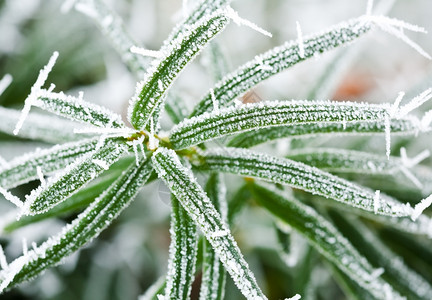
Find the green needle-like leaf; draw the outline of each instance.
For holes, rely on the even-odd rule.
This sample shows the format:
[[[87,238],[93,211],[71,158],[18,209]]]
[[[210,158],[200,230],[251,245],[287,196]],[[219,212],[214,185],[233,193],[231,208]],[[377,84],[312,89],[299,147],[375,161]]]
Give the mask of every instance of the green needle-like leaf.
[[[66,95],[62,93],[56,93],[45,91],[41,91],[36,100],[32,101],[31,105],[42,109],[63,117],[79,122],[91,124],[100,127],[119,128],[126,127],[120,116],[103,107],[90,103],[78,98]]]
[[[384,269],[383,278],[394,286],[401,294],[413,299],[432,299],[432,286],[423,278],[418,274],[412,270],[404,263],[402,258],[393,253],[375,234],[360,222],[353,220],[349,221],[340,214],[331,210],[330,215],[333,221],[341,233],[348,238],[356,249],[372,263],[376,269],[380,267]]]
[[[12,287],[19,283],[33,278],[49,267],[58,264],[63,259],[79,249],[101,233],[131,202],[150,175],[152,170],[150,161],[146,161],[137,166],[133,163],[110,187],[70,224],[65,227],[62,232],[48,240],[36,248],[29,251],[16,259],[10,264],[8,269],[0,271],[0,292]]]
[[[319,252],[339,268],[362,287],[368,290],[378,299],[388,299],[387,295],[392,299],[403,299],[391,286],[380,277],[375,275],[375,271],[368,261],[362,256],[358,252],[350,243],[346,238],[341,235],[333,225],[311,208],[294,199],[288,198],[284,195],[282,191],[266,185],[253,184],[251,188],[256,197],[256,200],[273,214],[291,226],[308,239],[312,246],[316,248]]]
[[[349,206],[356,207],[369,212],[373,212],[377,214],[391,216],[407,216],[411,214],[412,210],[411,206],[402,205],[395,200],[387,196],[381,195],[378,199],[373,191],[313,167],[287,159],[259,153],[244,149],[228,148],[220,148],[215,150],[209,150],[203,154],[201,169],[206,170],[226,172],[244,176],[249,176],[254,177],[275,183],[283,184],[334,200]]]
[[[85,187],[81,189],[67,199],[46,212],[40,214],[22,217],[18,220],[14,220],[9,223],[4,224],[4,228],[0,228],[0,231],[11,232],[24,226],[50,218],[74,213],[84,209],[85,207],[89,205],[101,194],[121,175],[123,170],[127,168],[135,159],[131,157],[124,157],[114,164],[106,174],[105,173]]]
[[[242,255],[228,227],[221,219],[220,215],[203,190],[198,184],[191,171],[185,168],[181,163],[174,151],[163,148],[159,148],[153,156],[153,164],[160,177],[167,185],[175,196],[180,202],[191,218],[199,227],[218,255],[225,268],[229,273],[239,289],[247,299],[267,299],[258,286],[254,277]]]
[[[93,151],[97,143],[97,140],[85,140],[78,142],[74,142],[61,145],[57,145],[51,148],[45,150],[41,150],[18,157],[8,163],[6,167],[0,169],[0,187],[7,189],[10,189],[33,180],[38,179],[37,168],[40,167],[43,174],[46,175],[50,175],[64,168],[87,153]]]
[[[64,171],[54,177],[49,179],[46,185],[42,185],[31,193],[27,198],[24,207],[24,214],[36,214],[46,212],[47,210],[63,201],[89,182],[95,178],[114,163],[125,153],[128,148],[125,144],[113,139],[107,139],[99,149],[68,166]]]
[[[289,68],[298,63],[353,41],[369,31],[371,27],[369,23],[359,18],[335,26],[322,33],[310,36],[304,38],[303,44],[304,50],[304,56],[300,55],[299,47],[299,43],[295,41],[288,42],[284,44],[258,56],[224,77],[222,80],[218,82],[213,90],[214,95],[221,107],[227,105],[231,101],[264,80]],[[210,90],[195,108],[190,116],[196,116],[212,110],[212,96]]]
[[[224,300],[226,276],[226,272],[216,253],[209,242],[205,239],[204,244],[204,253],[203,270],[202,281],[200,289],[200,300]],[[228,219],[227,213],[226,194],[225,196],[226,190],[225,185],[221,174],[212,174],[206,184],[206,193],[213,204],[220,214],[223,222],[227,223]]]
[[[110,41],[121,57],[123,61],[128,67],[133,72],[140,78],[144,76],[146,68],[149,64],[150,59],[139,54],[131,52],[131,47],[137,45],[126,31],[124,27],[122,19],[101,0],[78,0],[75,5],[76,9],[85,13],[94,20],[103,33]],[[94,12],[90,14],[86,12],[89,11]],[[84,4],[85,9],[82,8]]]
[[[347,102],[313,101],[293,101],[273,101],[269,102],[248,104],[237,107],[232,107],[226,108],[186,120],[172,128],[170,136],[170,141],[175,149],[181,149],[210,140],[225,136],[252,130],[257,129],[285,125],[319,123],[338,123],[341,125],[357,122],[364,122],[383,121],[389,118],[388,105],[377,105]]]
[[[159,112],[165,98],[167,91],[179,74],[190,61],[194,59],[199,52],[203,49],[208,42],[228,24],[229,19],[223,13],[217,13],[205,18],[191,28],[187,34],[182,34],[176,39],[172,41],[170,45],[163,50],[163,58],[154,61],[151,67],[145,77],[144,81],[137,85],[137,93],[131,101],[129,108],[129,119],[132,125],[137,129],[142,129],[148,124],[151,117]]]
[[[319,123],[295,124],[265,128],[244,132],[232,138],[228,143],[229,146],[236,147],[249,148],[264,143],[273,141],[277,139],[286,138],[304,138],[313,137],[321,135],[326,135],[330,137],[344,135],[367,135],[384,134],[386,129],[384,120],[377,120],[373,121],[368,121],[348,123]],[[390,131],[392,135],[415,134],[418,130],[417,124],[412,118],[390,119]]]
[[[54,144],[73,141],[92,136],[87,134],[77,134],[73,132],[77,127],[76,125],[69,121],[52,116],[48,116],[32,112],[29,114],[20,131],[18,137],[35,140],[38,140]],[[1,107],[0,108],[0,131],[9,135],[13,135],[13,131],[19,119],[21,112],[17,110]]]
[[[165,299],[170,299],[174,300],[183,299],[189,299],[194,279],[197,250],[198,237],[195,224],[194,224],[176,198],[172,196],[171,201],[172,205],[171,222],[170,234],[171,238],[171,244],[170,244],[168,268],[165,291]]]

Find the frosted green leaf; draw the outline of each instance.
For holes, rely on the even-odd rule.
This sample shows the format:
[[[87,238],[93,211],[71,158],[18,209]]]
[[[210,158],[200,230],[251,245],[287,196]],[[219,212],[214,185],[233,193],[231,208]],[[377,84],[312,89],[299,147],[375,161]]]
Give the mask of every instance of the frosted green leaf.
[[[377,214],[391,216],[407,216],[411,214],[412,208],[408,205],[401,204],[394,199],[387,196],[383,195],[377,199],[374,191],[351,182],[316,168],[294,161],[285,158],[281,158],[255,152],[249,150],[232,148],[221,148],[213,150],[208,150],[203,154],[202,161],[200,168],[204,170],[219,171],[245,176],[253,177],[276,183],[284,184],[294,188],[300,189],[344,204]]]
[[[31,105],[42,109],[71,120],[94,125],[99,127],[118,128],[126,127],[120,116],[103,107],[87,102],[82,99],[71,96],[68,96],[63,93],[56,93],[42,90],[37,94],[37,98],[32,101]]]
[[[30,280],[51,266],[59,264],[63,259],[79,249],[96,237],[116,219],[121,212],[129,205],[150,175],[152,170],[150,162],[146,161],[137,166],[134,163],[101,195],[82,213],[71,223],[65,226],[61,232],[34,249],[28,251],[24,254],[16,259],[10,264],[8,269],[0,271],[0,292],[12,287],[24,281]]]
[[[88,206],[114,182],[121,175],[123,170],[128,168],[134,160],[132,157],[123,157],[109,169],[110,170],[100,176],[95,180],[91,182],[64,201],[47,211],[47,212],[35,215],[23,216],[18,220],[15,219],[10,222],[3,224],[3,228],[0,227],[0,231],[11,232],[21,227],[53,217],[70,214],[81,210]]]
[[[384,272],[381,276],[403,295],[410,297],[408,298],[428,299],[432,298],[432,286],[422,277],[407,266],[404,262],[402,258],[398,256],[383,243],[373,232],[360,222],[353,220],[349,221],[340,214],[332,211],[330,215],[335,224],[341,233],[348,238],[356,249],[367,258],[369,262],[377,268],[383,268]]]
[[[313,209],[292,198],[287,198],[282,191],[267,185],[255,184],[250,186],[259,203],[273,214],[291,226],[308,239],[312,246],[358,284],[363,288],[368,290],[376,299],[404,299],[385,281],[381,277],[376,275],[377,271],[372,266],[333,225],[320,215]]]
[[[23,138],[43,141],[54,144],[73,141],[92,136],[89,134],[77,134],[73,132],[77,127],[76,125],[69,121],[55,117],[43,115],[38,113],[32,112],[28,116],[17,136]],[[13,135],[13,131],[20,117],[21,112],[17,110],[6,108],[0,106],[0,132],[7,133],[5,134]]]
[[[334,136],[348,136],[369,135],[384,134],[386,129],[384,120],[376,120],[374,121],[368,121],[348,123],[320,123],[296,124],[272,127],[249,131],[240,134],[232,138],[228,143],[229,146],[236,147],[249,148],[264,143],[283,138],[305,138],[323,135]],[[394,119],[390,120],[390,131],[393,136],[395,134],[400,135],[413,134],[418,132],[418,124],[415,119],[406,118]]]
[[[170,234],[171,238],[169,253],[168,269],[167,274],[165,292],[165,299],[170,299],[174,300],[181,299],[189,299],[194,279],[197,250],[198,237],[195,225],[189,217],[176,198],[172,195],[171,200],[172,206]]]
[[[189,31],[191,26],[192,26],[207,16],[211,15],[212,13],[229,5],[232,0],[199,0],[192,9],[188,16],[184,20],[174,27],[168,38],[164,42],[164,47],[169,47],[169,44],[183,34],[185,34]]]
[[[176,198],[178,199],[191,218],[199,227],[218,255],[225,268],[231,276],[234,282],[242,293],[248,299],[267,299],[258,286],[254,277],[242,255],[227,225],[221,220],[221,216],[217,211],[209,198],[197,182],[192,172],[184,167],[180,162],[178,157],[174,151],[164,148],[160,148],[153,154],[153,164],[160,177],[167,185]]]
[[[50,175],[64,168],[87,153],[93,151],[97,143],[97,140],[81,140],[83,141],[69,143],[61,145],[57,145],[49,149],[41,150],[18,157],[9,162],[6,167],[0,169],[0,186],[7,189],[10,189],[33,180],[38,179],[38,175],[36,169],[40,166],[44,175]]]
[[[300,150],[290,152],[287,156],[287,158],[297,161],[328,171],[368,174],[382,174],[389,175],[393,174],[399,170],[402,164],[401,159],[392,156],[390,160],[383,159],[384,155],[374,154],[359,151],[351,150],[327,148],[303,148]]]
[[[291,101],[274,101],[255,103],[250,103],[237,107],[230,107],[188,119],[173,127],[170,133],[170,141],[175,149],[181,149],[220,137],[257,129],[285,125],[319,123],[338,123],[343,126],[352,122],[363,122],[382,121],[388,117],[388,106],[359,103],[347,102],[313,101],[301,101],[293,100]]]
[[[131,99],[128,113],[128,117],[132,125],[137,129],[143,129],[148,124],[151,117],[158,113],[166,95],[167,91],[179,74],[190,61],[194,59],[207,43],[228,24],[229,19],[221,13],[216,13],[206,17],[198,23],[190,28],[186,33],[180,35],[167,46],[163,51],[163,57],[154,61],[145,76],[144,80],[137,85],[135,96]]]
[[[136,44],[126,31],[124,27],[123,22],[119,16],[113,11],[101,0],[77,0],[75,4],[75,9],[87,15],[94,20],[103,33],[111,42],[114,47],[120,55],[123,61],[128,67],[132,71],[140,78],[144,77],[146,66],[149,66],[149,59],[139,54],[134,53],[130,51],[131,47],[135,46]]]
[[[203,251],[204,249],[203,272],[201,283],[199,300],[219,300],[224,299],[225,290],[226,274],[225,270],[217,255],[208,241],[204,241]],[[226,197],[226,188],[221,174],[211,174],[206,185],[206,192],[210,200],[221,215],[222,221],[226,223],[228,222]]]
[[[264,80],[289,68],[298,63],[345,44],[353,41],[370,30],[371,25],[360,18],[341,23],[324,31],[324,32],[309,36],[305,36],[303,40],[304,52],[303,58],[299,54],[299,45],[297,41],[291,41],[270,50],[258,56],[240,67],[220,80],[213,89],[215,96],[218,100],[221,107],[227,105],[234,99]],[[211,95],[209,91],[195,108],[191,116],[199,115],[207,111],[211,111],[212,107]]]
[[[89,182],[95,178],[119,159],[127,150],[127,146],[117,140],[107,139],[100,148],[95,151],[90,153],[79,160],[70,165],[61,172],[47,181],[46,185],[42,185],[33,191],[26,198],[23,212],[25,215],[30,214],[36,214],[44,212],[63,201]]]

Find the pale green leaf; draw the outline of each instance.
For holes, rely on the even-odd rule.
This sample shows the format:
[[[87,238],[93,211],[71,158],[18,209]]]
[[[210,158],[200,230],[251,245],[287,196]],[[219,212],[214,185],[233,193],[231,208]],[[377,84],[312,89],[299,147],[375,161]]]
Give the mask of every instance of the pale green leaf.
[[[45,185],[43,184],[32,192],[26,199],[23,212],[25,214],[36,214],[45,212],[54,206],[62,202],[82,187],[95,178],[119,159],[125,153],[128,148],[125,144],[114,139],[108,139],[97,149],[71,164],[61,172],[47,181]]]
[[[96,237],[129,205],[150,175],[152,170],[150,161],[146,161],[137,166],[133,163],[113,184],[70,224],[66,225],[60,233],[11,262],[8,269],[0,271],[0,292],[12,287],[22,282],[33,278],[49,267],[60,263],[63,259],[79,249]]]
[[[276,126],[286,125],[318,123],[321,124],[336,123],[341,125],[359,122],[372,122],[380,121],[384,123],[384,120],[389,119],[389,105],[378,105],[362,103],[344,102],[316,101],[301,101],[293,100],[291,101],[275,101],[245,104],[238,107],[232,107],[226,108],[209,113],[205,113],[199,116],[188,119],[173,127],[170,133],[170,141],[175,149],[181,149],[210,140],[226,136],[251,130]]]
[[[267,299],[258,286],[254,277],[242,255],[228,227],[221,219],[220,215],[215,208],[211,201],[195,179],[193,173],[182,165],[174,151],[163,148],[159,148],[153,156],[153,164],[160,177],[167,185],[175,196],[180,202],[191,218],[199,227],[218,255],[225,268],[231,276],[234,282],[246,298],[251,299]]]
[[[26,154],[16,158],[9,162],[4,168],[0,168],[0,186],[6,189],[10,189],[33,180],[38,179],[37,168],[40,167],[43,174],[46,175],[52,175],[53,173],[63,169],[87,153],[93,151],[98,141],[94,139],[92,140],[83,140],[79,142],[73,142],[55,146],[51,148],[42,150],[36,150],[36,152]]]
[[[197,250],[198,237],[195,225],[189,217],[176,198],[172,195],[171,200],[172,208],[170,234],[171,240],[169,251],[168,271],[167,272],[165,292],[165,299],[170,299],[174,300],[183,299],[189,299],[194,279]]]
[[[186,66],[189,62],[193,60],[196,56],[206,45],[217,34],[228,24],[229,19],[223,13],[217,13],[206,17],[195,25],[186,33],[181,35],[170,43],[170,45],[163,49],[162,58],[155,60],[149,69],[143,81],[137,85],[136,95],[132,99],[129,108],[128,116],[131,123],[136,129],[143,129],[149,122],[151,117],[158,113],[166,95],[167,91],[179,74]]]
[[[305,36],[303,40],[304,56],[299,55],[299,45],[297,41],[291,41],[270,50],[258,56],[224,77],[221,81],[218,82],[213,90],[215,96],[221,107],[227,105],[231,101],[264,80],[287,69],[298,63],[345,44],[354,41],[365,33],[371,28],[370,24],[360,18],[339,24],[315,35]],[[190,116],[196,116],[212,110],[212,98],[210,90],[195,108]]]
[[[257,178],[276,183],[283,184],[334,200],[342,204],[358,208],[362,210],[381,215],[394,216],[409,216],[413,209],[409,206],[401,204],[392,198],[382,194],[378,199],[373,191],[321,170],[301,163],[284,158],[280,158],[243,149],[229,148],[220,148],[213,150],[209,150],[203,154],[202,160],[200,168],[204,170],[219,171]]]
[[[292,198],[287,198],[282,191],[266,185],[254,184],[251,187],[259,203],[273,214],[291,226],[308,239],[312,246],[316,248],[319,252],[363,288],[367,290],[377,299],[404,299],[385,281],[379,276],[375,275],[376,271],[371,265],[332,224],[320,215],[313,209]]]

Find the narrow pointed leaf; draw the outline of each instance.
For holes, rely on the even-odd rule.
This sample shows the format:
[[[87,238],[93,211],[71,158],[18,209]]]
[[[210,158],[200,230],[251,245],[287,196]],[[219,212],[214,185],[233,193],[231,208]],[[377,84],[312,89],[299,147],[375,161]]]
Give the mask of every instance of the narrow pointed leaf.
[[[304,50],[303,58],[299,53],[299,44],[295,41],[288,42],[260,55],[243,65],[233,72],[227,75],[215,85],[214,94],[221,107],[227,105],[231,101],[264,80],[289,68],[300,62],[317,56],[318,55],[355,40],[370,30],[371,26],[366,22],[360,18],[339,24],[321,33],[305,37],[303,42]],[[212,109],[212,97],[209,91],[202,99],[190,116],[197,116]]]
[[[135,161],[135,158],[129,157],[124,157],[110,168],[107,174],[103,174],[98,178],[87,186],[81,189],[67,199],[46,212],[40,214],[22,217],[18,220],[14,220],[9,223],[4,224],[4,228],[0,228],[0,231],[11,232],[24,226],[48,219],[48,218],[69,215],[82,210],[89,205],[101,194],[121,175],[123,170],[130,166],[131,163]]]
[[[187,34],[180,35],[177,39],[173,40],[169,47],[164,50],[163,57],[153,62],[151,67],[142,82],[137,85],[137,91],[129,106],[129,119],[132,125],[137,129],[142,129],[148,124],[151,117],[159,111],[166,95],[167,91],[179,74],[190,61],[194,59],[207,43],[228,24],[229,19],[221,13],[218,13],[205,18],[197,24],[193,26]]]
[[[62,93],[56,93],[45,91],[41,91],[36,100],[32,102],[32,105],[60,116],[71,120],[94,125],[99,127],[118,128],[126,127],[120,116],[103,107],[90,103],[78,98],[66,95]]]
[[[68,166],[65,170],[47,181],[46,186],[41,186],[35,190],[26,199],[24,214],[36,214],[44,212],[63,201],[89,182],[95,178],[119,159],[128,149],[126,145],[113,139],[108,139],[99,149]]]
[[[370,264],[350,243],[333,225],[311,208],[294,199],[288,198],[281,191],[266,185],[256,184],[250,186],[253,192],[256,196],[256,200],[273,214],[287,223],[308,239],[312,246],[316,248],[320,253],[356,282],[363,288],[368,290],[378,299],[389,299],[385,296],[389,296],[393,299],[403,299],[391,286],[380,277],[375,277],[373,274],[375,270]]]
[[[334,211],[330,211],[330,216],[340,232],[346,236],[357,250],[376,268],[383,268],[384,272],[381,276],[403,295],[405,295],[409,298],[428,299],[432,299],[432,286],[423,278],[411,269],[404,263],[402,258],[398,256],[392,251],[369,229],[360,222],[353,220],[349,221],[340,214]]]
[[[377,214],[391,216],[409,216],[412,210],[410,206],[402,205],[395,200],[387,196],[383,195],[378,199],[375,198],[375,192],[313,167],[287,159],[259,153],[244,149],[228,148],[221,148],[214,150],[209,150],[203,154],[203,161],[200,168],[206,170],[219,171],[231,173],[244,176],[249,176],[258,178],[275,183],[283,184],[334,200],[349,206],[356,207],[369,212],[374,212]]]
[[[208,241],[204,241],[204,254],[203,269],[202,282],[200,288],[200,293],[199,300],[219,300],[224,299],[225,290],[226,274],[225,270],[218,256]],[[212,174],[206,184],[206,192],[213,204],[220,214],[223,222],[227,223],[228,220],[226,198],[225,196],[226,190],[221,174]]]
[[[388,175],[393,174],[399,170],[402,165],[400,158],[392,157],[387,160],[384,153],[382,155],[352,150],[325,148],[304,148],[299,151],[290,152],[287,156],[287,158],[304,163],[311,166],[328,171],[332,171],[352,173],[384,174]]]
[[[88,134],[77,134],[73,132],[77,127],[76,125],[69,121],[57,118],[58,117],[48,116],[32,112],[27,117],[18,135],[18,137],[42,141],[54,144],[73,141],[92,136]],[[9,135],[13,135],[13,131],[20,117],[21,112],[17,110],[6,108],[0,106],[0,131]]]
[[[377,105],[347,102],[313,101],[293,101],[276,101],[246,104],[239,107],[232,107],[226,108],[210,113],[206,113],[200,116],[187,119],[181,123],[173,127],[170,134],[170,140],[173,146],[177,149],[181,149],[210,140],[225,136],[252,130],[257,129],[285,125],[317,123],[340,123],[341,125],[353,122],[362,122],[383,121],[389,117],[388,109],[388,105]]]
[[[78,142],[74,142],[61,145],[57,145],[49,149],[41,150],[18,157],[9,162],[6,168],[0,168],[0,186],[6,189],[10,189],[33,180],[38,180],[37,167],[41,167],[41,170],[44,175],[50,175],[64,168],[87,153],[93,151],[98,141],[94,139],[92,140],[85,140]]]
[[[244,132],[232,138],[228,143],[229,146],[236,147],[249,148],[264,143],[283,138],[307,138],[322,135],[335,136],[354,135],[352,136],[365,135],[385,134],[385,120],[374,120],[372,121],[364,121],[348,123],[319,123],[295,124],[265,128]],[[400,135],[413,134],[418,132],[418,124],[414,119],[408,118],[390,119],[390,131],[392,135],[396,134]]]
[[[123,61],[128,67],[133,72],[140,78],[144,77],[146,66],[149,66],[150,59],[139,54],[134,53],[130,51],[131,47],[137,45],[126,31],[124,27],[122,19],[103,2],[105,1],[97,0],[78,0],[75,5],[76,9],[85,12],[91,11],[93,13],[87,15],[93,19],[101,30],[104,35],[108,38],[121,57]],[[80,5],[85,7],[85,10],[80,9]]]
[[[24,255],[19,257],[12,262],[7,270],[0,271],[0,292],[35,277],[49,267],[60,263],[63,259],[79,249],[96,237],[129,205],[148,178],[152,170],[150,161],[146,161],[137,166],[133,163],[110,187],[70,224],[64,227],[63,231],[43,243],[35,249],[30,250]]]
[[[185,34],[189,31],[190,27],[192,26],[207,16],[210,15],[216,11],[229,5],[232,0],[201,0],[196,3],[187,17],[173,29],[168,38],[164,42],[164,47],[168,47],[168,46],[173,40],[177,39],[180,35]]]
[[[165,292],[165,299],[170,299],[174,300],[183,299],[189,299],[192,288],[192,284],[194,280],[198,238],[195,224],[193,222],[189,217],[177,199],[173,196],[171,199],[172,208],[170,233],[171,239],[169,254],[168,270],[167,274]]]
[[[208,197],[203,190],[198,184],[191,171],[185,168],[180,162],[178,157],[174,151],[163,148],[159,148],[153,156],[153,163],[156,170],[161,178],[167,185],[175,196],[180,202],[191,218],[199,227],[218,255],[225,268],[230,274],[235,284],[247,299],[266,299],[256,282],[253,274],[250,270],[247,263],[244,259],[228,227],[221,219],[220,215],[215,208]]]

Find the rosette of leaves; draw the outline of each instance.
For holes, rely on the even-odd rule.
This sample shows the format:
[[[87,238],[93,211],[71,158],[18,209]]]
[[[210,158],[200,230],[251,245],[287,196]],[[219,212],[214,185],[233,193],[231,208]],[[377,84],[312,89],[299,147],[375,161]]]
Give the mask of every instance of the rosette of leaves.
[[[252,23],[239,17],[226,0],[200,1],[174,29],[159,51],[149,51],[138,47],[124,30],[121,19],[98,0],[79,0],[69,4],[92,17],[120,54],[124,62],[139,79],[135,94],[130,101],[128,115],[129,126],[115,113],[76,97],[42,88],[59,53],[55,53],[36,81],[21,113],[11,109],[0,108],[2,132],[57,144],[51,148],[36,151],[2,164],[0,171],[1,194],[16,206],[17,220],[6,221],[2,231],[9,231],[69,212],[82,211],[56,235],[29,250],[24,246],[23,254],[9,263],[1,250],[0,293],[37,276],[89,243],[108,227],[131,202],[145,184],[160,179],[169,187],[171,195],[171,238],[167,276],[143,295],[141,299],[189,299],[195,277],[201,276],[199,299],[224,299],[226,278],[230,277],[246,299],[267,299],[262,278],[257,280],[232,231],[234,218],[241,209],[250,205],[251,199],[274,218],[274,228],[280,243],[274,250],[289,270],[297,262],[301,284],[292,285],[293,299],[313,298],[315,261],[321,258],[347,296],[357,299],[432,299],[432,285],[410,265],[411,253],[406,263],[378,233],[390,228],[394,236],[407,238],[413,246],[430,253],[417,239],[432,237],[432,220],[421,212],[430,205],[431,169],[417,164],[425,155],[412,159],[390,156],[390,136],[405,134],[414,140],[430,130],[431,112],[420,119],[411,112],[430,98],[431,90],[426,91],[403,106],[399,96],[395,104],[376,104],[314,100],[285,100],[243,104],[238,98],[266,79],[310,58],[354,42],[378,27],[396,35],[424,54],[400,29],[423,31],[419,27],[397,20],[368,14],[339,24],[313,35],[303,36],[299,28],[299,38],[269,50],[231,72],[226,71],[225,60],[213,38],[233,22],[246,25],[263,33],[269,34]],[[277,155],[246,148],[284,138],[331,137],[337,135],[353,138],[360,135],[381,135],[386,140],[387,156],[350,149],[307,147],[305,141],[294,151]],[[216,83],[189,114],[180,98],[169,91],[183,69],[207,46]],[[232,201],[227,201],[224,172],[245,178]],[[22,200],[11,193],[11,189],[37,179],[41,184]],[[375,187],[361,185],[360,180],[362,174],[384,178],[393,183]],[[400,189],[408,188],[425,200],[411,199],[413,207],[394,192],[394,183]],[[175,124],[167,133],[160,130],[160,117],[165,110]],[[67,122],[30,112],[33,105],[70,121]],[[207,181],[204,187],[196,178],[199,172]],[[430,262],[425,262],[427,271],[431,269]]]

